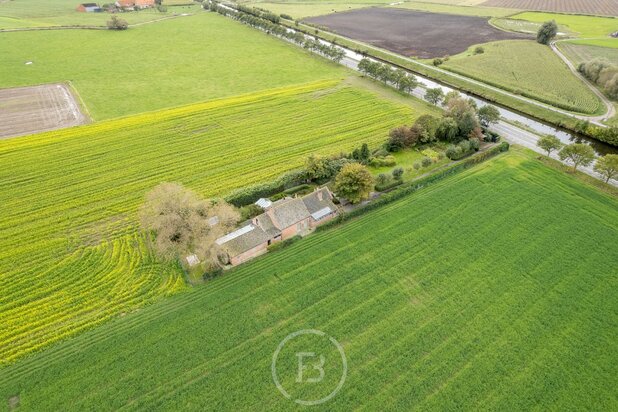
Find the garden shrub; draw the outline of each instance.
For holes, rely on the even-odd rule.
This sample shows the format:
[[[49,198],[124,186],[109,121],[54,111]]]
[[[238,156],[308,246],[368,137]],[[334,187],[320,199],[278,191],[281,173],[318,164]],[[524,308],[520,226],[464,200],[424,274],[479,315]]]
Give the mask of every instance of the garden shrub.
[[[379,185],[381,184],[376,184],[375,189],[378,192],[383,192],[389,190],[402,184],[404,182],[400,179],[389,179],[386,183]]]
[[[421,161],[421,165],[424,167],[427,167],[431,165],[432,163],[432,159],[426,156],[424,157],[423,157]]]
[[[383,157],[372,157],[369,161],[369,166],[376,167],[391,167],[396,165],[396,160],[394,156],[390,155]]]

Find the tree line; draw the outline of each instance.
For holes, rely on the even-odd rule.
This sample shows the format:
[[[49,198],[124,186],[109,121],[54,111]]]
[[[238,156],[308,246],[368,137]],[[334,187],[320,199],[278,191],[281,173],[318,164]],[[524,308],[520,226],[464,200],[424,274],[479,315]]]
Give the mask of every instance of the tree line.
[[[358,70],[362,73],[374,79],[385,83],[394,85],[399,90],[406,93],[410,93],[417,87],[419,83],[415,76],[412,75],[401,69],[394,69],[389,65],[374,61],[367,58],[362,58],[358,65]]]
[[[345,57],[345,51],[334,44],[326,44],[318,40],[317,38],[313,39],[304,35],[303,33],[289,29],[279,24],[280,17],[272,13],[259,10],[255,8],[239,5],[233,10],[223,6],[216,2],[212,1],[204,5],[205,8],[223,15],[231,17],[240,22],[247,25],[261,30],[278,37],[286,39],[295,43],[310,51],[320,54],[338,63]]]
[[[558,153],[558,157],[563,161],[567,161],[572,164],[572,171],[575,172],[579,166],[588,166],[593,163],[596,157],[593,148],[586,144],[581,143],[563,144],[555,135],[546,135],[537,140],[537,146],[546,152],[548,157],[556,150]],[[608,154],[598,158],[592,169],[603,177],[604,181],[608,184],[610,179],[618,180],[618,155],[614,154]]]

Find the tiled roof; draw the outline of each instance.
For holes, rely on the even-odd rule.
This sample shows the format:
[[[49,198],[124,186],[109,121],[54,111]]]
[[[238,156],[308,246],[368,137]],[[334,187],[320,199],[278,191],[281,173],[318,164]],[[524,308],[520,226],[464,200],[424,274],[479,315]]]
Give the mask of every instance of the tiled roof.
[[[327,207],[329,207],[332,211],[336,210],[336,206],[333,203],[331,194],[328,189],[324,187],[317,190],[303,197],[302,199],[306,207],[310,214],[313,214]],[[321,194],[322,200],[319,199]]]
[[[278,236],[281,232],[273,223],[270,217],[266,212],[255,217],[256,222],[258,227],[259,227],[266,233],[272,237]]]
[[[274,205],[267,213],[273,218],[273,222],[278,228],[282,230],[295,224],[304,219],[308,218],[310,214],[301,198],[291,198],[293,199],[288,199],[281,203]]]
[[[227,235],[223,238],[219,238],[216,243],[220,245],[226,249],[230,256],[236,256],[268,241],[271,237],[261,229],[252,225],[248,225],[232,233],[236,234],[237,232],[241,233],[236,236],[226,239]]]

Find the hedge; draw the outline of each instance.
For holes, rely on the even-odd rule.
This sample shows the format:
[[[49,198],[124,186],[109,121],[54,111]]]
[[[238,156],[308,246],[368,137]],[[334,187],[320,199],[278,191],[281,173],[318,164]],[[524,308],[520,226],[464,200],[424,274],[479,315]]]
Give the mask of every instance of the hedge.
[[[509,145],[506,141],[485,151],[479,153],[445,169],[439,171],[430,175],[405,184],[394,190],[384,194],[377,199],[348,213],[340,212],[337,217],[317,227],[315,231],[322,231],[338,225],[352,218],[356,217],[400,199],[426,186],[444,179],[445,178],[461,172],[487,160],[498,154],[509,150]]]
[[[293,170],[284,174],[272,181],[245,187],[236,190],[232,192],[224,198],[225,201],[237,207],[245,206],[253,203],[259,199],[270,197],[290,189],[294,189],[299,187],[298,185],[303,183],[306,177],[306,172],[301,169],[297,170]]]

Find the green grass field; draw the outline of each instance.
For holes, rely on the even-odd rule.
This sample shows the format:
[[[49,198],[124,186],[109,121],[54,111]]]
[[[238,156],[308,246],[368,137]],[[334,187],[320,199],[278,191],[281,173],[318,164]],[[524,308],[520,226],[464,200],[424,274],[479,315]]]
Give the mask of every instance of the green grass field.
[[[261,90],[325,79],[339,79],[350,75],[343,68],[318,57],[307,58],[308,52],[216,14],[203,12],[196,16],[178,18],[137,27],[123,32],[75,30],[3,33],[0,45],[0,88],[70,81],[81,96],[95,121]],[[32,61],[33,65],[24,65],[28,61]]]
[[[407,1],[400,4],[397,4],[391,7],[411,9],[430,12],[462,15],[471,16],[496,17],[504,17],[520,12],[516,9],[489,7],[479,7],[468,5],[444,4],[444,1],[436,2],[414,1]]]
[[[3,212],[0,218],[0,281],[3,286],[0,304],[0,364],[6,362],[182,288],[184,283],[177,268],[157,264],[150,256],[137,232],[136,211],[146,192],[162,181],[179,182],[205,196],[223,195],[239,187],[272,179],[283,172],[302,165],[310,153],[332,154],[351,149],[365,142],[375,146],[384,140],[390,128],[407,123],[424,112],[425,104],[409,99],[412,107],[386,100],[373,92],[339,82],[329,81],[230,98],[31,136],[0,141],[0,202]]]
[[[348,376],[339,394],[316,410],[616,410],[618,301],[615,297],[618,279],[613,262],[618,261],[618,201],[534,159],[536,155],[515,151],[450,178],[332,230],[316,234],[280,252],[267,255],[209,283],[129,315],[0,370],[0,399],[19,401],[22,410],[236,410],[253,409],[283,411],[296,406],[278,392],[271,378],[271,359],[278,344],[291,332],[312,327],[323,331],[343,344],[348,363]],[[331,383],[339,378],[337,365],[325,364],[325,382]],[[323,397],[309,387],[300,395]]]
[[[529,40],[514,40],[488,43],[483,45],[485,52],[477,55],[473,55],[474,45],[468,52],[453,57],[441,66],[452,71],[516,93],[572,111],[591,114],[603,109],[598,97],[582,82],[572,74],[566,65],[552,52],[550,48]]]
[[[586,62],[596,59],[604,60],[618,64],[618,48],[612,48],[595,46],[568,41],[564,42],[558,42],[557,44],[560,49],[567,57],[570,60],[577,66],[579,63]]]
[[[362,2],[334,2],[330,1],[326,2],[304,1],[287,1],[285,2],[251,2],[251,5],[269,10],[277,14],[285,13],[296,19],[342,12],[355,9],[369,7],[393,7],[411,9],[430,12],[455,14],[477,16],[502,17],[518,13],[520,10],[513,9],[486,7],[475,7],[468,5],[459,6],[446,4],[421,1],[408,1],[397,4],[390,5],[383,2],[368,1]]]
[[[618,30],[618,18],[602,17],[551,13],[533,12],[525,12],[511,17],[515,19],[527,20],[533,22],[542,23],[550,20],[554,20],[560,25],[566,26],[571,30],[579,34],[579,37],[586,38],[596,37],[603,38],[609,38],[609,34]],[[618,47],[618,39],[614,39],[615,43],[614,47]]]
[[[490,21],[491,24],[503,30],[533,34],[537,33],[543,22],[533,22],[516,18],[495,18]],[[567,36],[576,37],[577,33],[572,31],[566,26],[562,25],[558,25],[558,38],[567,37]]]
[[[110,17],[109,13],[82,13],[75,10],[80,1],[70,0],[9,0],[0,2],[0,29],[70,25],[97,26],[105,26]],[[174,8],[163,14],[155,9],[146,9],[136,12],[124,13],[120,16],[131,24],[147,22],[181,13],[193,13],[199,11],[198,7]]]
[[[277,14],[287,14],[296,19],[329,14],[337,12],[343,12],[355,9],[375,6],[375,4],[367,3],[295,3],[263,3],[251,3],[251,6],[257,7],[269,10]]]

